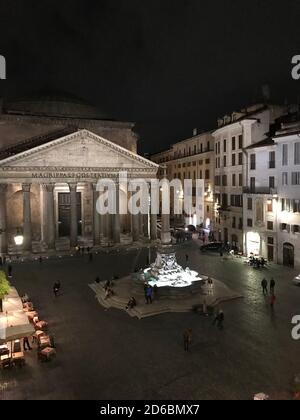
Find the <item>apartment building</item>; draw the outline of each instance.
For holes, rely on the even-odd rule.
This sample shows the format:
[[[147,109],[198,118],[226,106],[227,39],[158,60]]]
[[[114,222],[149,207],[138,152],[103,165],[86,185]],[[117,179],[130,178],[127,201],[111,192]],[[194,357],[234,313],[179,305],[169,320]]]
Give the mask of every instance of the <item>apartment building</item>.
[[[277,219],[278,262],[287,266],[300,268],[300,119],[297,122],[283,123],[280,130],[275,134],[274,141],[276,145],[277,157],[276,162],[277,168],[278,190]]]
[[[248,193],[252,195],[249,189],[254,181],[249,178],[248,163],[248,155],[247,148],[265,140],[277,118],[281,116],[283,112],[283,108],[279,106],[274,106],[258,104],[237,112],[218,120],[218,128],[212,134],[215,140],[215,237],[219,240],[237,247],[241,252],[245,252],[244,227],[245,229],[244,210],[244,193]]]
[[[276,145],[274,141],[270,136],[260,142],[249,146],[245,149],[247,186],[244,187],[243,204],[244,215],[243,219],[244,231],[244,251],[246,255],[254,254],[262,256],[270,261],[277,261],[277,209],[278,199],[277,190],[278,186],[277,167],[277,154]]]
[[[183,182],[186,179],[191,179],[194,181],[198,178],[204,180],[205,188],[204,207],[203,216],[199,219],[194,215],[184,215],[179,219],[174,217],[174,222],[181,222],[190,225],[198,226],[202,225],[209,232],[213,230],[214,208],[214,142],[211,132],[207,132],[198,134],[196,128],[191,138],[179,142],[173,145],[170,149],[151,156],[151,160],[167,168],[167,176],[169,180],[175,179],[179,179]],[[159,177],[162,178],[164,174],[164,168],[159,169]],[[195,206],[195,195],[192,202]]]

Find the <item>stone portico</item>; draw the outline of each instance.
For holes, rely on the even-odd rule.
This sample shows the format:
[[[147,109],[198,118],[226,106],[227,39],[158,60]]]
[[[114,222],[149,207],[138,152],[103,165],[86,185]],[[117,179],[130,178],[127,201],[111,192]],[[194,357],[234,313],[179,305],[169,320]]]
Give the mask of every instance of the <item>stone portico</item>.
[[[54,251],[64,243],[68,248],[73,248],[80,244],[85,243],[101,246],[117,244],[125,238],[129,241],[137,241],[143,238],[156,240],[157,236],[157,223],[156,216],[127,215],[99,215],[95,208],[99,193],[96,188],[99,178],[107,178],[117,181],[120,172],[127,172],[128,179],[142,178],[148,180],[156,178],[158,166],[130,151],[85,129],[76,131],[61,138],[30,147],[26,143],[17,152],[6,150],[0,154],[0,251],[1,255],[15,252],[14,237],[18,231],[22,231],[24,238],[22,252],[33,252]],[[127,205],[129,194],[121,189],[116,182],[118,194],[117,207]]]

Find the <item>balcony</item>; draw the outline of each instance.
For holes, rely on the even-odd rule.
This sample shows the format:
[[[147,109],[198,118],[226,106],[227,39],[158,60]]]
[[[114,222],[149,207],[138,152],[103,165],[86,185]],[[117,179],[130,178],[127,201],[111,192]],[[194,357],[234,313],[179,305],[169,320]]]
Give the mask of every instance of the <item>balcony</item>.
[[[260,194],[269,195],[273,195],[277,194],[277,190],[276,188],[264,187],[244,187],[243,189],[243,193],[246,194]]]

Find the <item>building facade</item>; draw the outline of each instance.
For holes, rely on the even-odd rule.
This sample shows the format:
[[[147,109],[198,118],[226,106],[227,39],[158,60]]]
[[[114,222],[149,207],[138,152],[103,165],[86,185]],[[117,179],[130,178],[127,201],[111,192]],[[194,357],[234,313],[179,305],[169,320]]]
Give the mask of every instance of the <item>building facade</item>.
[[[245,227],[244,207],[244,193],[248,194],[250,185],[248,158],[247,148],[259,143],[265,139],[275,121],[283,112],[283,108],[276,106],[267,106],[259,104],[218,120],[218,129],[213,132],[213,136],[215,140],[215,236],[218,240],[236,247],[241,252],[245,252],[245,248],[244,231]]]
[[[300,121],[289,123],[283,123],[280,130],[276,134],[274,138],[277,152],[277,158],[276,162],[277,168],[278,192],[277,215],[277,230],[278,252],[278,263],[288,266],[300,268]]]
[[[198,219],[195,215],[184,215],[179,220],[187,225],[192,225],[197,226],[202,225],[209,232],[213,230],[214,206],[213,200],[214,196],[214,159],[213,138],[210,132],[198,134],[195,129],[193,137],[177,143],[173,145],[170,149],[151,156],[151,160],[157,164],[166,166],[167,176],[170,181],[174,179],[179,179],[183,182],[186,178],[193,180],[195,186],[196,179],[203,180],[205,190],[203,216]],[[159,175],[161,179],[164,175],[164,170],[160,168]],[[195,194],[192,201],[195,206]]]
[[[117,209],[124,208],[130,197],[130,193],[121,189],[118,178],[120,172],[126,172],[129,179],[142,178],[148,180],[156,178],[158,165],[137,155],[136,150],[136,138],[132,123],[122,123],[96,118],[96,111],[78,103],[53,101],[49,107],[42,99],[43,106],[37,111],[35,102],[18,103],[4,110],[0,116],[0,136],[1,140],[0,159],[0,254],[23,252],[40,252],[74,248],[79,244],[102,246],[148,238],[156,239],[156,215],[151,216],[120,214],[100,216],[96,208],[96,203],[99,196],[96,186],[98,180],[102,178],[115,180],[117,190]],[[14,237],[18,232],[22,232],[24,239],[22,250],[15,246]]]

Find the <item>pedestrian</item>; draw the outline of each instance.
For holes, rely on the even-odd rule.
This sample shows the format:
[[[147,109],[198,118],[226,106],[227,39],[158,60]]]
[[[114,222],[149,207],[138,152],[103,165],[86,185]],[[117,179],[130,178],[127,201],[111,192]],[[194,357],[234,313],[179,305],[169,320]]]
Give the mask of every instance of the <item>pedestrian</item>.
[[[274,306],[276,302],[276,297],[273,293],[270,297],[270,306],[272,311],[274,310]]]
[[[53,292],[55,296],[56,297],[57,297],[60,289],[60,282],[55,282],[53,286]]]
[[[184,351],[188,352],[191,344],[192,338],[192,329],[190,328],[185,331],[184,332],[183,336],[184,342]]]
[[[30,350],[28,351],[32,350],[31,346],[30,345],[28,337],[24,337],[23,340],[23,346],[24,352],[28,350]]]
[[[215,318],[213,325],[217,324],[217,326],[221,331],[223,328],[224,318],[225,318],[223,310],[220,309],[216,317]]]
[[[152,300],[153,288],[149,285],[147,286],[146,295],[146,303],[149,304],[149,303],[152,304]]]
[[[264,278],[261,283],[262,288],[263,290],[263,294],[266,295],[268,294],[268,281]]]
[[[270,282],[270,293],[273,294],[274,294],[275,290],[275,286],[276,284],[274,278],[272,278]]]
[[[204,316],[208,316],[207,303],[205,299],[204,299],[202,307],[202,311]]]
[[[8,266],[8,277],[10,277],[11,279],[12,275],[12,266],[10,263]]]

